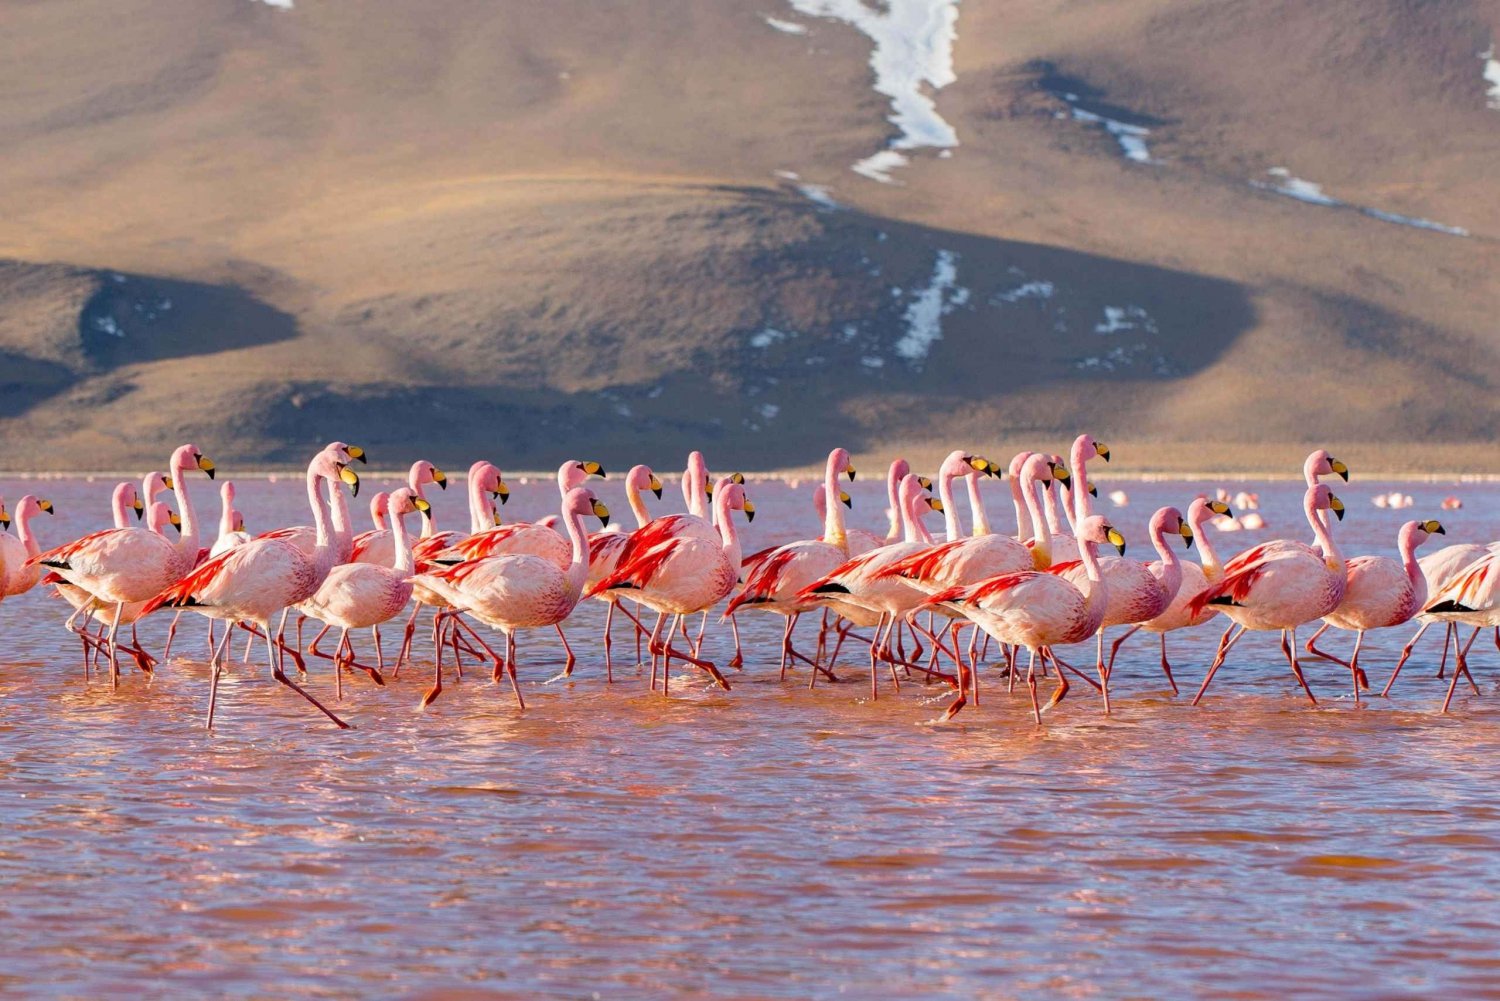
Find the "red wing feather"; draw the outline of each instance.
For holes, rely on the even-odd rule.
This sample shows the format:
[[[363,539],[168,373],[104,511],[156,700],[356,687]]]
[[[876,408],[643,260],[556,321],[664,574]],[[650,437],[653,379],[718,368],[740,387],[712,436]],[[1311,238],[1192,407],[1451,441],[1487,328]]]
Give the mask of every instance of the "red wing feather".
[[[71,542],[40,553],[28,559],[24,565],[28,567],[38,565],[42,563],[66,563],[84,547],[99,538],[122,529],[104,529],[86,535]]]
[[[966,540],[958,540],[940,544],[886,566],[875,573],[874,579],[879,580],[898,576],[903,578],[923,580],[935,577],[948,557],[961,547]]]
[[[670,539],[664,543],[631,559],[628,549],[623,553],[615,571],[595,585],[587,594],[592,596],[613,588],[626,587],[644,588],[670,556],[678,549],[680,540]]]
[[[197,566],[176,583],[170,586],[148,601],[142,612],[142,617],[166,605],[180,606],[185,604],[218,576],[225,563],[231,558],[239,554],[239,549],[231,549]]]

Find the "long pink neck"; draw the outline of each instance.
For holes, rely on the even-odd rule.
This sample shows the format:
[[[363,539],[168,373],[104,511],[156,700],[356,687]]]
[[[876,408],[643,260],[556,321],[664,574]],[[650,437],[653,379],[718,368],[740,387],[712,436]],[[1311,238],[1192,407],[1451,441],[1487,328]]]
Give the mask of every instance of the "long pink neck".
[[[316,548],[321,549],[328,549],[332,544],[329,522],[328,506],[319,487],[322,475],[316,470],[316,460],[309,467],[306,474],[306,488],[309,502],[312,512],[316,536]],[[334,488],[332,482],[329,487]]]
[[[733,522],[728,504],[730,491],[725,488],[717,491],[714,500],[714,511],[725,557],[732,567],[738,569],[741,562],[741,544]]]
[[[1418,543],[1416,536],[1418,529],[1415,523],[1406,523],[1401,529],[1398,535],[1398,548],[1403,568],[1412,588],[1414,609],[1419,609],[1426,605],[1428,588],[1426,578],[1422,572],[1415,553]]]
[[[129,527],[129,515],[130,505],[126,502],[130,492],[133,488],[131,483],[120,483],[114,488],[111,501],[112,513],[115,529],[121,529]]]
[[[939,497],[944,507],[945,538],[947,542],[957,542],[962,536],[962,529],[958,516],[958,508],[955,502],[951,483],[957,474],[946,462],[939,472],[938,481]]]
[[[389,531],[390,525],[387,516],[387,510],[389,495],[384,492],[378,492],[371,497],[369,510],[375,531]]]
[[[174,459],[171,471],[173,479],[173,488],[181,523],[181,535],[174,548],[180,554],[189,555],[196,561],[199,545],[199,530],[194,509],[187,488],[186,465]]]
[[[1304,511],[1310,526],[1313,530],[1316,542],[1324,555],[1326,563],[1331,566],[1342,565],[1344,561],[1340,551],[1334,543],[1330,525],[1324,525],[1313,503],[1313,495],[1309,491],[1304,502]]]
[[[1013,472],[1010,481],[1010,488],[1017,528],[1016,537],[1017,541],[1024,543],[1028,538],[1029,520],[1028,513],[1025,509],[1026,501],[1023,495],[1021,477],[1018,472]]]
[[[1181,584],[1182,578],[1182,566],[1177,555],[1168,543],[1166,537],[1166,522],[1169,515],[1162,511],[1158,511],[1151,521],[1151,537],[1162,563],[1162,575],[1160,579],[1168,595],[1175,596]]]
[[[580,595],[587,581],[589,566],[589,546],[582,514],[570,514],[565,510],[563,514],[563,520],[572,548],[571,560],[566,574],[570,593],[575,596]]]
[[[347,499],[343,491],[342,481],[336,479],[329,479],[328,486],[332,531],[332,542],[335,547],[339,563],[347,562],[352,554],[352,528]]]
[[[1317,471],[1317,467],[1322,461],[1321,456],[1317,451],[1308,456],[1304,464],[1304,479],[1306,487],[1311,488],[1317,486],[1320,481]],[[1331,513],[1323,510],[1318,510],[1315,514],[1316,519],[1326,530],[1331,524]]]
[[[977,537],[987,536],[993,534],[983,502],[980,490],[980,476],[978,472],[972,471],[965,476],[972,520],[972,536]]]
[[[221,488],[221,517],[219,527],[219,537],[225,537],[235,532],[235,519],[233,505],[235,491],[233,485],[225,482]]]
[[[1082,441],[1075,441],[1070,457],[1073,465],[1073,504],[1072,508],[1073,522],[1076,531],[1076,526],[1093,513],[1086,464],[1086,449]]]
[[[1202,504],[1196,504],[1190,515],[1190,522],[1199,551],[1199,559],[1207,579],[1211,580],[1215,578],[1220,567],[1219,559],[1207,528],[1208,524],[1215,516],[1213,510]]]
[[[1044,567],[1051,565],[1051,532],[1041,509],[1041,505],[1038,495],[1043,489],[1033,476],[1026,477],[1025,502],[1029,518],[1034,563]]]
[[[705,501],[708,475],[706,466],[700,454],[695,452],[690,455],[687,469],[684,474],[683,487],[685,500],[689,513],[701,518],[708,519],[713,515]]]
[[[1058,496],[1065,489],[1058,481],[1053,480],[1044,491],[1046,506],[1046,518],[1049,531],[1054,535],[1064,534],[1064,531]],[[1068,524],[1071,528],[1071,518]]]
[[[633,469],[627,480],[627,502],[637,523],[637,527],[643,527],[652,519],[641,495],[641,491],[636,479],[638,473]]]
[[[40,551],[39,542],[30,529],[31,518],[37,509],[33,503],[28,503],[29,498],[24,498],[18,508],[15,519],[16,532],[19,539],[25,546],[28,556],[36,556]]]
[[[905,474],[902,470],[902,462],[893,462],[888,472],[887,483],[887,490],[890,518],[887,539],[889,541],[906,538],[906,515],[900,497],[900,482]]]
[[[467,482],[467,490],[471,529],[471,534],[476,534],[488,528],[488,514],[481,477],[482,469],[479,463],[470,470]]]
[[[398,577],[410,576],[414,569],[414,560],[409,536],[405,524],[405,515],[392,510],[389,514],[390,529],[392,533],[395,553],[392,569]]]
[[[847,553],[848,549],[847,531],[842,505],[839,500],[840,492],[838,477],[840,471],[835,457],[831,455],[826,465],[823,489],[824,509],[822,513],[823,519],[823,541]]]

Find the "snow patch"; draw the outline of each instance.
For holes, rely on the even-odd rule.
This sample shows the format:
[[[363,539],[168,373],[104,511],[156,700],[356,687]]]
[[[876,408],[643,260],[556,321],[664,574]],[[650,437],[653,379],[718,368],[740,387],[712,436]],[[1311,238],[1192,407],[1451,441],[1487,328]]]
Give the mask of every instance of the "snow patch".
[[[1007,291],[995,294],[992,298],[992,303],[1014,303],[1026,299],[1050,299],[1055,293],[1055,284],[1047,281],[1029,281],[1021,285]]]
[[[1083,358],[1074,364],[1078,370],[1111,372],[1124,368],[1133,368],[1143,363],[1149,363],[1154,374],[1164,376],[1172,374],[1170,365],[1162,354],[1147,343],[1139,342],[1134,344],[1117,346],[1102,354]]]
[[[290,10],[294,8],[293,0],[258,0],[264,5],[279,9]]]
[[[1293,176],[1285,167],[1273,167],[1266,172],[1274,178],[1275,182],[1251,181],[1252,186],[1314,205],[1335,208],[1351,208],[1369,217],[1381,221],[1455,236],[1466,237],[1471,235],[1468,230],[1422,218],[1402,215],[1364,206],[1353,205],[1326,194],[1318,184]]]
[[[1496,47],[1492,44],[1490,48],[1480,55],[1481,60],[1484,60],[1483,79],[1489,86],[1486,92],[1486,104],[1489,109],[1500,111],[1500,59],[1496,59]]]
[[[759,408],[759,412],[762,418],[768,421],[773,419],[780,413],[780,407],[775,404],[768,403],[763,405]]]
[[[759,349],[766,349],[789,338],[791,335],[787,332],[773,328],[767,327],[751,336],[748,342],[750,346]]]
[[[795,35],[805,35],[809,32],[806,26],[796,23],[783,20],[767,15],[763,15],[764,22],[771,27],[783,33]]]
[[[834,210],[841,208],[840,204],[832,198],[830,190],[827,186],[807,183],[797,186],[798,192],[823,209]]]
[[[97,330],[115,337],[122,338],[125,336],[125,331],[112,316],[105,315],[94,318],[94,325]]]
[[[901,131],[887,149],[853,165],[855,172],[883,183],[891,183],[888,170],[907,164],[906,156],[880,158],[895,151],[922,148],[947,149],[959,145],[955,129],[938,114],[933,99],[924,92],[924,85],[936,91],[956,81],[952,51],[956,33],[959,0],[891,0],[872,6],[861,0],[788,0],[795,11],[805,15],[832,18],[849,23],[874,40],[870,63],[875,76],[874,89],[891,100],[891,113],[887,119]]]
[[[876,369],[882,368],[885,364],[885,359],[879,356],[868,355],[861,357],[860,364],[867,368]]]
[[[1076,106],[1079,96],[1072,93],[1065,93],[1061,96],[1072,106],[1071,113],[1074,120],[1102,126],[1120,145],[1123,155],[1131,161],[1141,163],[1156,163],[1151,159],[1146,139],[1151,130],[1143,126],[1129,124]]]
[[[855,172],[869,179],[888,184],[898,183],[890,176],[890,171],[906,165],[910,162],[908,157],[893,150],[883,150],[854,163],[851,168]]]
[[[1104,306],[1104,319],[1095,325],[1094,332],[1100,335],[1109,335],[1129,330],[1143,330],[1149,333],[1158,333],[1158,327],[1145,309],[1138,306],[1129,305],[1122,307]]]
[[[942,338],[942,317],[968,302],[969,290],[957,284],[957,267],[959,255],[952,251],[940,250],[936,256],[931,282],[908,304],[904,317],[906,332],[893,346],[897,354],[920,368],[930,353],[934,344]]]

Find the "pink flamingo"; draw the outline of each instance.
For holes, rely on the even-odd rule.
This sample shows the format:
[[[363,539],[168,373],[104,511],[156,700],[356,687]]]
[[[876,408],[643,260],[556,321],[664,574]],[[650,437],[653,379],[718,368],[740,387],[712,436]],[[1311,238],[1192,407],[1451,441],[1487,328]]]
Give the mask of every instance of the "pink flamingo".
[[[311,617],[340,630],[339,641],[333,654],[337,697],[342,698],[341,676],[346,666],[356,666],[353,647],[348,637],[350,629],[371,628],[378,659],[380,648],[379,626],[399,614],[411,598],[414,566],[409,537],[405,527],[404,516],[416,512],[427,514],[430,504],[409,487],[401,487],[389,494],[387,504],[393,541],[392,552],[395,563],[390,567],[373,563],[348,563],[333,567],[314,595],[301,605]],[[384,666],[380,660],[377,671]]]
[[[519,707],[526,706],[517,681],[515,635],[518,630],[557,626],[571,613],[582,596],[588,572],[589,546],[582,519],[592,514],[608,525],[609,509],[584,487],[574,487],[567,492],[562,503],[563,521],[571,543],[572,557],[565,570],[546,557],[523,553],[486,557],[432,570],[417,577],[414,583],[442,596],[449,605],[504,633],[507,645],[504,659],[489,650],[494,666],[494,680],[498,682],[502,668],[508,675]],[[442,691],[441,662],[437,663],[433,686],[423,698],[422,707],[430,705]]]
[[[1399,625],[1409,621],[1427,603],[1427,584],[1415,556],[1415,550],[1433,534],[1446,534],[1439,521],[1407,521],[1398,532],[1399,559],[1368,555],[1352,557],[1347,564],[1347,587],[1342,600],[1334,610],[1324,617],[1323,624],[1307,642],[1305,648],[1309,653],[1348,667],[1351,673],[1355,703],[1360,702],[1360,689],[1366,686],[1358,662],[1363,638],[1366,630]],[[1317,649],[1314,642],[1329,627],[1357,632],[1351,659],[1345,661]]]
[[[393,527],[381,525],[378,519],[376,530],[361,534],[355,541],[349,562],[374,564],[385,567],[393,566],[396,558]],[[446,474],[427,460],[419,460],[410,467],[407,480],[407,486],[417,498],[426,501],[425,485],[431,483],[446,491],[448,482]],[[436,526],[429,504],[423,514],[421,538],[429,538],[436,533]],[[372,501],[372,518],[375,518],[375,507]]]
[[[1429,596],[1441,593],[1465,570],[1492,551],[1492,547],[1467,542],[1448,546],[1419,558],[1418,563]],[[1437,677],[1444,677],[1449,645],[1455,643],[1457,622],[1456,614],[1423,609],[1416,617],[1421,626],[1403,648],[1393,672],[1381,694],[1385,698],[1405,663],[1409,658],[1417,643],[1432,624],[1442,622],[1445,626],[1443,656]]]
[[[148,600],[178,580],[197,563],[199,548],[199,533],[192,503],[186,488],[185,473],[194,467],[214,477],[214,464],[195,446],[187,443],[173,453],[169,469],[182,522],[182,536],[175,544],[145,527],[114,529],[94,533],[30,558],[31,562],[54,569],[62,579],[115,606],[115,619],[108,634],[112,687],[118,683],[117,628],[125,603]]]
[[[1099,561],[1099,570],[1108,585],[1108,604],[1097,635],[1097,666],[1106,715],[1110,710],[1108,682],[1119,645],[1129,633],[1125,634],[1112,645],[1108,664],[1103,655],[1105,630],[1112,625],[1137,625],[1155,618],[1166,610],[1179,589],[1182,577],[1182,563],[1167,544],[1165,538],[1168,533],[1180,535],[1188,547],[1193,543],[1192,529],[1176,507],[1164,507],[1155,512],[1149,524],[1150,537],[1160,559],[1150,564],[1121,557],[1106,557]],[[1057,567],[1053,571],[1081,587],[1084,570],[1079,565],[1067,568]]]
[[[625,550],[614,573],[598,582],[589,592],[589,596],[613,589],[630,590],[632,599],[659,613],[647,647],[653,655],[653,689],[655,656],[663,656],[663,694],[669,694],[670,662],[675,657],[706,671],[724,689],[731,687],[713,663],[692,654],[677,651],[672,645],[674,633],[683,628],[683,617],[708,610],[731,593],[740,575],[741,545],[729,512],[741,510],[748,520],[753,520],[755,508],[745,495],[744,486],[726,477],[719,482],[713,502],[718,538],[712,541],[686,534],[674,536],[645,551]],[[673,619],[663,639],[662,626],[669,615]],[[636,536],[650,529],[637,529]]]
[[[42,575],[41,568],[35,560],[40,551],[40,543],[31,528],[31,518],[40,513],[54,514],[52,502],[27,493],[17,504],[14,519],[16,535],[0,533],[0,599],[17,596],[28,591],[38,583]],[[0,503],[0,514],[4,510]],[[7,527],[10,520],[7,516]]]
[[[799,602],[830,605],[841,615],[860,625],[870,624],[872,617],[875,631],[871,646],[871,698],[878,698],[878,662],[882,657],[890,662],[892,679],[898,689],[895,658],[891,645],[894,631],[927,596],[900,577],[880,577],[881,570],[905,558],[927,550],[933,545],[933,538],[921,521],[927,510],[944,510],[941,500],[928,498],[916,476],[908,474],[900,484],[899,502],[905,515],[906,541],[877,548],[847,561],[805,587],[795,595]]]
[[[590,556],[586,587],[591,587],[615,572],[628,541],[629,533],[610,529],[595,533],[589,538]],[[642,491],[650,490],[660,500],[663,492],[663,484],[648,466],[636,465],[631,468],[625,478],[627,502],[636,520],[637,529],[644,528],[652,519],[641,496]],[[603,642],[605,655],[607,683],[612,683],[612,621],[620,596],[618,592],[607,591],[593,596],[607,605]],[[635,624],[638,648],[643,628],[637,618],[628,611],[621,610]]]
[[[467,489],[470,514],[470,529],[468,534],[455,530],[439,531],[412,544],[415,570],[424,571],[432,567],[439,554],[472,536],[486,532],[499,526],[499,516],[492,499],[497,497],[502,505],[508,502],[510,491],[504,482],[501,470],[487,460],[480,460],[471,465],[467,479]],[[449,608],[441,597],[419,586],[414,587],[413,597],[416,604],[405,626],[402,645],[396,661],[396,676],[402,663],[409,663],[411,646],[421,606],[434,607],[434,631],[436,643],[437,616]]]
[[[1215,604],[1233,623],[1220,640],[1219,650],[1194,700],[1196,706],[1233,645],[1249,630],[1281,631],[1281,647],[1294,675],[1314,705],[1316,701],[1297,662],[1295,628],[1329,614],[1337,607],[1347,590],[1347,566],[1334,541],[1330,525],[1325,525],[1318,512],[1328,510],[1341,520],[1345,506],[1324,484],[1309,487],[1304,496],[1304,513],[1316,539],[1315,548],[1283,539],[1267,543],[1237,555],[1226,564],[1223,579],[1191,599],[1188,611],[1196,617],[1206,605]]]
[[[1423,611],[1428,615],[1444,617],[1451,631],[1461,624],[1473,626],[1474,630],[1467,642],[1460,645],[1455,639],[1455,664],[1452,678],[1440,712],[1447,713],[1460,675],[1468,677],[1472,686],[1473,680],[1467,669],[1467,656],[1480,632],[1486,627],[1500,627],[1500,551],[1491,545],[1477,560],[1451,576],[1441,589],[1429,598]],[[1386,687],[1387,692],[1395,679],[1394,672]]]
[[[819,607],[818,602],[798,598],[802,590],[830,573],[850,558],[850,541],[840,503],[828,503],[828,498],[844,496],[839,486],[839,477],[852,469],[848,452],[842,448],[834,448],[826,461],[823,483],[819,485],[816,496],[822,499],[823,531],[821,538],[788,543],[771,550],[747,572],[744,588],[727,604],[725,618],[742,608],[767,611],[784,617],[780,669],[784,680],[789,659],[801,660],[817,671],[818,662],[795,650],[791,638],[800,615]]]
[[[335,564],[329,504],[322,489],[325,483],[330,492],[340,492],[340,480],[357,489],[358,478],[340,458],[350,454],[348,446],[325,448],[312,458],[306,473],[306,491],[314,522],[315,546],[310,555],[292,538],[269,533],[212,558],[162,590],[147,603],[146,614],[158,607],[188,607],[211,618],[257,625],[266,641],[268,663],[274,680],[298,693],[336,725],[347,730],[349,725],[285,675],[279,662],[271,622],[280,613],[313,597]],[[228,628],[212,659],[210,692],[206,728],[212,730],[219,679],[233,632]]]
[[[1221,578],[1223,570],[1206,528],[1213,519],[1222,515],[1232,516],[1231,508],[1225,502],[1199,497],[1191,503],[1187,518],[1188,526],[1199,544],[1199,562],[1183,561],[1180,568],[1181,579],[1175,593],[1165,609],[1153,618],[1135,625],[1114,642],[1111,655],[1111,663],[1120,646],[1134,633],[1141,630],[1160,635],[1161,669],[1176,695],[1178,690],[1167,653],[1167,632],[1200,626],[1217,614],[1216,606],[1205,606],[1196,616],[1189,614],[1188,605],[1193,597]],[[1162,563],[1151,563],[1152,573],[1161,579]]]
[[[236,488],[232,482],[226,481],[220,487],[221,503],[221,514],[218,535],[208,554],[211,557],[252,540],[253,536],[245,530],[245,521],[243,515],[235,506]]]

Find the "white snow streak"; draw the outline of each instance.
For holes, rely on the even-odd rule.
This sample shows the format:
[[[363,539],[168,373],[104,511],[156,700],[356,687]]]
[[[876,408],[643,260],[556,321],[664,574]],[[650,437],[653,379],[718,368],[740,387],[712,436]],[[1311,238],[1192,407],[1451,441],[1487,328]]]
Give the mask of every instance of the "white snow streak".
[[[1030,281],[1005,292],[998,293],[993,296],[993,301],[997,302],[1012,303],[1031,298],[1040,299],[1049,299],[1055,294],[1055,285],[1050,281]]]
[[[775,18],[765,14],[763,18],[766,24],[775,29],[784,33],[795,35],[806,35],[808,31],[807,26]]]
[[[1480,58],[1484,60],[1483,79],[1489,86],[1486,92],[1486,99],[1487,107],[1494,110],[1500,111],[1500,59],[1496,59],[1496,50],[1493,44],[1486,52],[1480,54]]]
[[[920,368],[930,353],[934,344],[942,338],[942,317],[968,301],[970,290],[957,284],[957,271],[958,255],[952,251],[940,250],[936,258],[931,282],[908,304],[904,317],[906,332],[893,346],[896,354]]]
[[[1253,186],[1315,205],[1337,208],[1351,208],[1367,216],[1381,221],[1455,236],[1466,237],[1470,235],[1468,230],[1422,218],[1402,215],[1364,206],[1352,205],[1325,194],[1320,185],[1294,176],[1285,168],[1273,167],[1267,172],[1278,180],[1274,183],[1250,181]]]
[[[288,10],[293,9],[293,0],[258,0],[268,6],[279,9]]]
[[[924,84],[935,91],[956,81],[952,54],[959,0],[887,0],[875,7],[861,0],[788,0],[800,14],[845,20],[874,41],[870,64],[875,75],[874,90],[890,99],[892,111],[888,118],[901,132],[883,153],[921,148],[947,149],[959,145],[955,129],[938,114],[934,101],[924,91]],[[852,166],[857,173],[890,184],[888,170],[906,164],[906,158],[875,161],[883,154],[879,153]]]

